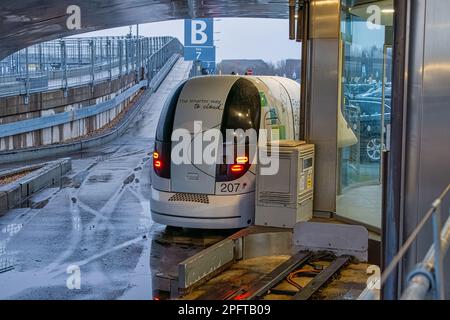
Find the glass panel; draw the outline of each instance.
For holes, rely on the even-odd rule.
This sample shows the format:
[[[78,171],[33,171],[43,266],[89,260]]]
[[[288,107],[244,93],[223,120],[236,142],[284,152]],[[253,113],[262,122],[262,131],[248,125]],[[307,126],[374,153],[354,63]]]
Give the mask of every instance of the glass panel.
[[[250,81],[243,79],[238,79],[233,85],[228,94],[224,110],[221,128],[222,133],[225,138],[227,129],[231,129],[235,130],[240,129],[244,130],[253,129],[258,130],[259,128],[261,103],[261,99],[258,91],[254,85]]]
[[[393,36],[393,1],[373,1],[369,4],[364,1],[354,1],[342,0],[341,53],[342,61],[341,70],[342,76],[340,110],[348,132],[345,136],[354,135],[356,139],[348,139],[339,144],[339,175],[337,201],[337,216],[364,224],[371,227],[375,230],[379,230],[381,226],[381,156],[383,151],[389,143],[390,121],[391,91],[392,51],[391,44]],[[343,136],[338,133],[338,141]]]

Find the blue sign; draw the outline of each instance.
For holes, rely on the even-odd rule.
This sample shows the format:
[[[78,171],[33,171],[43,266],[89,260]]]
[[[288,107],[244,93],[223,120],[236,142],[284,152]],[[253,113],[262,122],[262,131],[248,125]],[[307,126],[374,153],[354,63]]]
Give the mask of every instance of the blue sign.
[[[186,19],[184,23],[185,23],[185,38],[184,45],[190,47],[188,46],[201,47],[199,46],[206,47],[210,47],[214,46],[213,39],[213,18],[207,18],[205,19]]]
[[[216,58],[216,52],[215,47],[185,47],[184,50],[184,59],[187,61],[193,61],[197,60],[202,61],[213,61],[215,64]]]
[[[201,65],[201,68],[209,74],[215,73],[216,50],[213,39],[213,19],[207,18],[209,19],[185,19],[185,38],[184,59],[187,61],[200,61]]]
[[[205,68],[210,69],[215,68],[215,61],[202,61],[201,64],[202,67]]]
[[[216,66],[215,61],[202,61],[201,64],[202,69],[203,69],[207,70],[208,74],[214,74],[215,72],[215,68]]]

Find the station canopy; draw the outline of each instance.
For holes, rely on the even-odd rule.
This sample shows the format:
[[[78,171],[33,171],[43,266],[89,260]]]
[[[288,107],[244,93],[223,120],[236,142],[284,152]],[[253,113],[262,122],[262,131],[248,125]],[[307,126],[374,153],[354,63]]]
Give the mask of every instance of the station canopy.
[[[86,32],[124,26],[176,19],[214,17],[283,18],[288,18],[288,0],[230,0],[224,1],[206,0],[80,0],[75,3],[80,7],[81,19],[81,30],[68,30],[67,25],[67,20],[71,14],[67,13],[69,6],[74,4],[74,0],[1,0],[0,5],[0,60],[14,52],[37,43]]]

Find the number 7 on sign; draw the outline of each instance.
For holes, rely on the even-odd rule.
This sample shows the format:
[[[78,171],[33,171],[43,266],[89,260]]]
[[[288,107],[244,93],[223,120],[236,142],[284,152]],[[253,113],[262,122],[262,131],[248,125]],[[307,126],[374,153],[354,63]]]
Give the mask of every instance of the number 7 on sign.
[[[202,52],[201,51],[197,51],[199,52],[196,52],[196,59],[199,60],[200,60],[200,57]]]

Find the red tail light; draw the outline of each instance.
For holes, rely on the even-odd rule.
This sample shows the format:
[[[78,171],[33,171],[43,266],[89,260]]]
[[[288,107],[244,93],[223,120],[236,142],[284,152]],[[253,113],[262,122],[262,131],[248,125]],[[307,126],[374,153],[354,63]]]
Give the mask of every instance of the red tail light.
[[[156,160],[155,162],[154,160],[154,167],[158,169],[160,169],[162,166],[162,164],[160,160]]]
[[[235,173],[238,173],[244,171],[245,168],[244,165],[240,164],[234,164],[236,165],[231,165],[231,171]]]
[[[162,162],[161,162],[159,153],[155,151],[153,154],[153,164],[154,168],[159,169],[163,168],[162,167]]]
[[[219,182],[231,181],[236,180],[243,176],[248,170],[250,168],[249,159],[247,156],[240,156],[235,159],[234,164],[218,164],[216,167],[216,181]],[[224,162],[226,162],[225,157],[224,158]]]
[[[153,153],[153,167],[156,174],[160,177],[170,179],[170,143],[165,143],[157,141],[155,143],[155,150]]]

